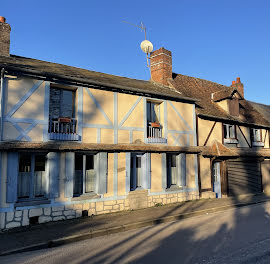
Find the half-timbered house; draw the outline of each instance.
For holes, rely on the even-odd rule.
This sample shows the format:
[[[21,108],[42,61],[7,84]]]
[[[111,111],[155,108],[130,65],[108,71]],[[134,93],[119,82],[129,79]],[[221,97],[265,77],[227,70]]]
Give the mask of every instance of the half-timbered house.
[[[100,214],[145,207],[199,198],[198,163],[198,155],[200,149],[197,145],[195,104],[196,99],[184,95],[175,89],[161,83],[137,80],[105,74],[54,63],[9,54],[9,42],[10,26],[1,17],[0,28],[0,67],[1,71],[0,118],[0,228],[4,229],[51,221],[55,221],[96,214]],[[156,58],[156,65],[152,65],[153,75],[162,73],[163,69],[159,67],[159,61],[164,57],[161,52]]]

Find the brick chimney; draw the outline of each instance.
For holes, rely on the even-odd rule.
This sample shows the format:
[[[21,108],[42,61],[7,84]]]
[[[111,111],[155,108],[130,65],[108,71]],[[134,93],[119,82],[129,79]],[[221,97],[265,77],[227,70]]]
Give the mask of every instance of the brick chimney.
[[[238,77],[237,76],[236,81],[232,81],[232,86],[236,88],[243,98],[244,98],[244,86],[242,82],[241,84],[240,77]]]
[[[162,47],[163,48],[158,49],[151,53],[150,57],[150,61],[151,79],[152,81],[163,84],[168,86],[169,84],[167,80],[172,78],[172,58],[171,51],[169,51]]]
[[[10,25],[6,23],[6,19],[4,17],[0,16],[0,56],[9,56],[10,54],[10,33],[11,29]]]

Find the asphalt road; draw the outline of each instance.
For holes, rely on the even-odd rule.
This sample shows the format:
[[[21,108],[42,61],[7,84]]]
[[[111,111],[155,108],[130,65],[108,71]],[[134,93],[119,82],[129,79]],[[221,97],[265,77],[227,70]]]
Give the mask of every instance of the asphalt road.
[[[140,263],[201,263],[208,264],[217,263],[221,264],[226,263],[244,263],[248,264],[259,263],[270,263],[270,202],[262,204],[239,208],[197,217],[171,223],[129,231],[108,236],[91,239],[67,245],[61,247],[18,254],[2,257],[0,259],[1,264],[10,263],[37,263],[41,264],[50,263]]]

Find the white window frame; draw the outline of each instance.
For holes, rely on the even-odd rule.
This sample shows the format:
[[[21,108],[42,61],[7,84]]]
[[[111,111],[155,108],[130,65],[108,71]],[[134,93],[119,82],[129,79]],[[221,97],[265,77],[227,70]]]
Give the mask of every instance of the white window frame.
[[[226,138],[225,136],[225,132],[224,135],[224,143],[238,143],[238,141],[236,137],[236,127],[235,125],[227,124],[223,124],[223,129],[225,130],[226,128]],[[230,130],[230,128],[233,128],[233,130]],[[232,133],[230,132],[233,131]]]
[[[264,145],[264,143],[262,141],[262,133],[261,129],[257,128],[252,128],[251,131],[252,135],[251,133],[252,137],[251,135],[252,141],[252,146],[257,147],[263,147]],[[259,139],[257,141],[257,136],[255,135],[259,135]]]

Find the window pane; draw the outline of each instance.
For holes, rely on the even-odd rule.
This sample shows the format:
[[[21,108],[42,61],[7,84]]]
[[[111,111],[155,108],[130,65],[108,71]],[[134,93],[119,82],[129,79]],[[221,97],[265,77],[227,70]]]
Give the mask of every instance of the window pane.
[[[83,170],[83,155],[79,154],[75,154],[75,170]]]
[[[94,155],[86,155],[86,164],[85,181],[85,191],[86,193],[90,192],[94,192],[95,190],[95,179],[94,162]]]
[[[141,179],[142,175],[141,162],[141,157],[136,157],[136,187],[141,187],[142,185]]]
[[[18,198],[29,198],[30,192],[30,186],[31,168],[31,155],[26,153],[20,155],[19,164],[18,186]]]
[[[82,194],[83,190],[83,155],[79,154],[75,154],[75,172],[74,189],[74,194],[77,195]]]
[[[35,171],[45,171],[45,157],[46,159],[45,155],[36,155],[35,158]]]
[[[229,138],[228,134],[227,133],[227,125],[224,125],[223,129],[224,127],[224,137],[225,139]]]
[[[89,170],[94,169],[94,155],[86,155],[86,170]]]
[[[229,138],[234,138],[235,137],[234,132],[234,126],[230,125],[229,128]]]
[[[69,118],[73,117],[73,91],[66,90],[62,90],[61,107],[61,117],[69,117]]]
[[[49,112],[50,118],[57,119],[60,115],[60,109],[61,95],[61,91],[60,89],[52,88],[50,90],[50,97]]]
[[[171,156],[171,167],[176,167],[176,156],[177,155],[173,154]]]
[[[20,156],[19,167],[19,172],[30,172],[31,170],[31,155],[26,153],[25,154],[21,154]]]

